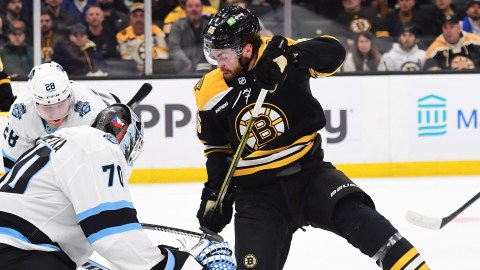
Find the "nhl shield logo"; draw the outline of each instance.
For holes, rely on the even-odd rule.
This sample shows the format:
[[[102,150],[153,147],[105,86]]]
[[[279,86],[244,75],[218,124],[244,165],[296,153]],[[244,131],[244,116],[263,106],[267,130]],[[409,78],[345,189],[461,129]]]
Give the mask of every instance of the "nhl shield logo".
[[[238,81],[240,85],[244,85],[246,82],[246,78],[245,77],[242,77],[238,78]]]

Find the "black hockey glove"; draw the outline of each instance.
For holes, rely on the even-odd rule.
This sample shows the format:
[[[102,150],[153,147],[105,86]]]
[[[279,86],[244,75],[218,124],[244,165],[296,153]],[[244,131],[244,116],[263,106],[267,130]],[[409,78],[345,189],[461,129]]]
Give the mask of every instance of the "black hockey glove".
[[[287,66],[297,62],[298,53],[295,52],[294,46],[288,46],[288,42],[285,37],[277,35],[273,37],[266,47],[264,52],[258,61],[254,70],[255,79],[258,86],[271,92],[273,92],[283,84],[287,74],[286,70]]]
[[[205,187],[202,192],[201,201],[202,199],[199,209],[197,213],[197,217],[201,226],[206,228],[210,230],[215,233],[221,232],[226,225],[230,223],[233,213],[233,194],[227,194],[224,199],[223,202],[219,204],[217,211],[214,212],[213,210],[219,191],[215,190]]]

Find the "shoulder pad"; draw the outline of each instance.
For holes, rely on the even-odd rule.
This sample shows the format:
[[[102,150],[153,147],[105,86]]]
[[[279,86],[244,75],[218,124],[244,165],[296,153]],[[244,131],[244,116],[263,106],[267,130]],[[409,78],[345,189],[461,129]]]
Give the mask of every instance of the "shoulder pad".
[[[207,104],[215,97],[219,94],[229,89],[229,88],[224,79],[221,70],[217,68],[203,76],[197,83],[194,88],[194,92],[197,104],[198,110],[204,110]]]

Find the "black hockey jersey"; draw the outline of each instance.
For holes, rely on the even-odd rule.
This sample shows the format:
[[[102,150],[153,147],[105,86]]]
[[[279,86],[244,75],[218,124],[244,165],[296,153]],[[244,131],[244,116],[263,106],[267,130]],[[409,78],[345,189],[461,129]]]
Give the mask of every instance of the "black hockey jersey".
[[[337,71],[341,66],[345,57],[345,51],[342,45],[334,38],[330,36],[323,36],[315,39],[289,40],[289,44],[297,47],[300,56],[298,65],[288,67],[286,81],[274,94],[267,94],[260,113],[255,122],[240,160],[234,174],[234,180],[238,183],[244,179],[248,182],[256,182],[259,177],[264,179],[265,174],[273,174],[303,157],[312,149],[314,139],[318,136],[317,131],[323,128],[326,123],[324,112],[320,104],[312,95],[309,83],[310,77],[328,76]],[[228,169],[227,157],[233,155],[241,140],[261,89],[255,84],[253,70],[241,74],[233,81],[224,81],[222,70],[216,69],[205,75],[194,88],[194,92],[198,108],[197,127],[198,136],[205,146],[204,152],[207,157],[207,169],[210,186],[219,188]],[[259,59],[263,52],[267,39],[263,39],[259,52]]]

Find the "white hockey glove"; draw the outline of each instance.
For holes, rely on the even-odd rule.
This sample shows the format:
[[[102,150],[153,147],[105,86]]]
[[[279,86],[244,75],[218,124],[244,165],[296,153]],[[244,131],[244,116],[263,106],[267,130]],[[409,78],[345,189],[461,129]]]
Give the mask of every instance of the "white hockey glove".
[[[198,262],[208,270],[236,270],[236,263],[229,245],[228,242],[212,242],[206,239],[203,239],[197,244],[188,251]]]

